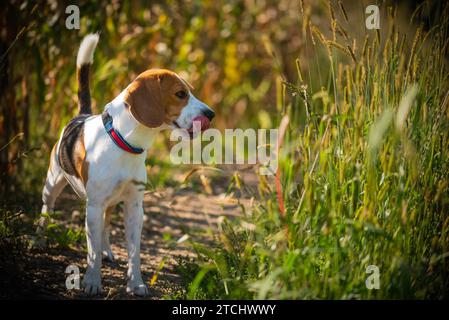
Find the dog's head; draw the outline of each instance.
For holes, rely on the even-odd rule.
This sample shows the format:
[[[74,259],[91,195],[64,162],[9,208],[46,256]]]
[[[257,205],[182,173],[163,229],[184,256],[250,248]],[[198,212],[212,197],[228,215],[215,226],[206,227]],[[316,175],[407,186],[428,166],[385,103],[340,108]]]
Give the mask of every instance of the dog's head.
[[[172,128],[180,128],[185,129],[191,132],[194,121],[200,121],[201,125],[201,130],[205,130],[210,127],[210,122],[215,115],[214,111],[208,106],[196,98],[191,91],[192,87],[183,79],[175,73],[169,70],[163,69],[152,69],[144,72],[137,77],[127,88],[124,100],[134,118],[140,123],[147,127],[154,128],[160,127],[165,124]]]

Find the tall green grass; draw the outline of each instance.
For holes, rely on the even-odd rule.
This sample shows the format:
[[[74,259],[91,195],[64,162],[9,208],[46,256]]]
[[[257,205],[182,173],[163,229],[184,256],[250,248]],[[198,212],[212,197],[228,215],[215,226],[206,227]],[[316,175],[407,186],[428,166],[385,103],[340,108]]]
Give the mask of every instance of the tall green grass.
[[[283,86],[278,86],[278,95],[283,117],[288,116],[290,121],[282,147],[279,176],[282,188],[280,193],[261,177],[259,186],[260,200],[251,212],[245,212],[241,218],[222,222],[214,248],[193,244],[199,256],[194,262],[180,265],[186,280],[186,297],[192,299],[210,298],[287,299],[447,298],[449,294],[449,89],[447,58],[448,48],[449,7],[446,3],[441,13],[434,12],[435,25],[429,29],[419,26],[410,45],[395,24],[394,10],[390,10],[387,32],[371,32],[374,36],[367,36],[363,44],[355,45],[346,29],[344,40],[334,35],[341,27],[330,9],[332,36],[327,38],[313,25],[304,26],[317,57],[326,56],[319,64],[322,81],[318,80],[318,74],[302,71],[298,60],[298,78],[294,81],[283,80]],[[380,272],[380,289],[369,290],[365,283],[369,275],[366,271],[368,265],[376,265]],[[414,14],[415,22],[422,12],[422,6]],[[285,213],[279,206],[279,196],[285,204]]]

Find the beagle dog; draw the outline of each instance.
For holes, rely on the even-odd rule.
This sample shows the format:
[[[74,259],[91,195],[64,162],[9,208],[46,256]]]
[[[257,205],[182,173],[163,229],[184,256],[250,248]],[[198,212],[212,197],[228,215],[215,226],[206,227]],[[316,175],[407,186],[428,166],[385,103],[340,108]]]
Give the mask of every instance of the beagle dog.
[[[190,132],[194,121],[200,121],[202,131],[208,129],[215,112],[192,94],[190,85],[174,72],[163,69],[151,69],[142,73],[127,86],[121,93],[105,106],[104,112],[100,115],[92,115],[89,85],[89,72],[93,59],[93,54],[99,39],[98,34],[90,34],[83,39],[77,55],[77,68],[79,108],[79,114],[65,126],[58,141],[52,150],[50,162],[42,197],[43,202],[42,213],[51,213],[54,208],[55,200],[68,183],[80,197],[86,199],[86,215],[85,224],[88,250],[87,259],[87,269],[82,282],[85,293],[92,295],[102,292],[101,266],[103,259],[114,260],[109,241],[109,225],[113,209],[119,203],[124,203],[124,221],[128,255],[127,292],[141,296],[148,295],[148,289],[142,278],[140,268],[140,240],[144,212],[143,207],[144,190],[142,186],[147,180],[145,162],[146,154],[160,130],[180,128]],[[43,214],[39,223],[38,232],[44,231],[46,222]]]

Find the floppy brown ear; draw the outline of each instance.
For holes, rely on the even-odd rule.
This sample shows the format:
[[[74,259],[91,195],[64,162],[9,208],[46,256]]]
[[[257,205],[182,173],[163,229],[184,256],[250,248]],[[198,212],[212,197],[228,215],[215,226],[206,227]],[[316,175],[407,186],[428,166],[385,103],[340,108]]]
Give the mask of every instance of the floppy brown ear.
[[[128,88],[124,99],[132,115],[137,121],[146,126],[152,128],[158,127],[163,124],[165,117],[165,111],[161,100],[160,79],[157,77],[137,78]]]

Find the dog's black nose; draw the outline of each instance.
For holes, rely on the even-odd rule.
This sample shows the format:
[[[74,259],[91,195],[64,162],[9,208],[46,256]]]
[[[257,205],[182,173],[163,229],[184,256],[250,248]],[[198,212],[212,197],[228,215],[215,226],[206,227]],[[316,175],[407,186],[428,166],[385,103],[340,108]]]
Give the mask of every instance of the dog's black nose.
[[[204,116],[205,116],[211,121],[215,116],[215,115],[214,111],[213,111],[209,109],[208,109],[203,112]]]

